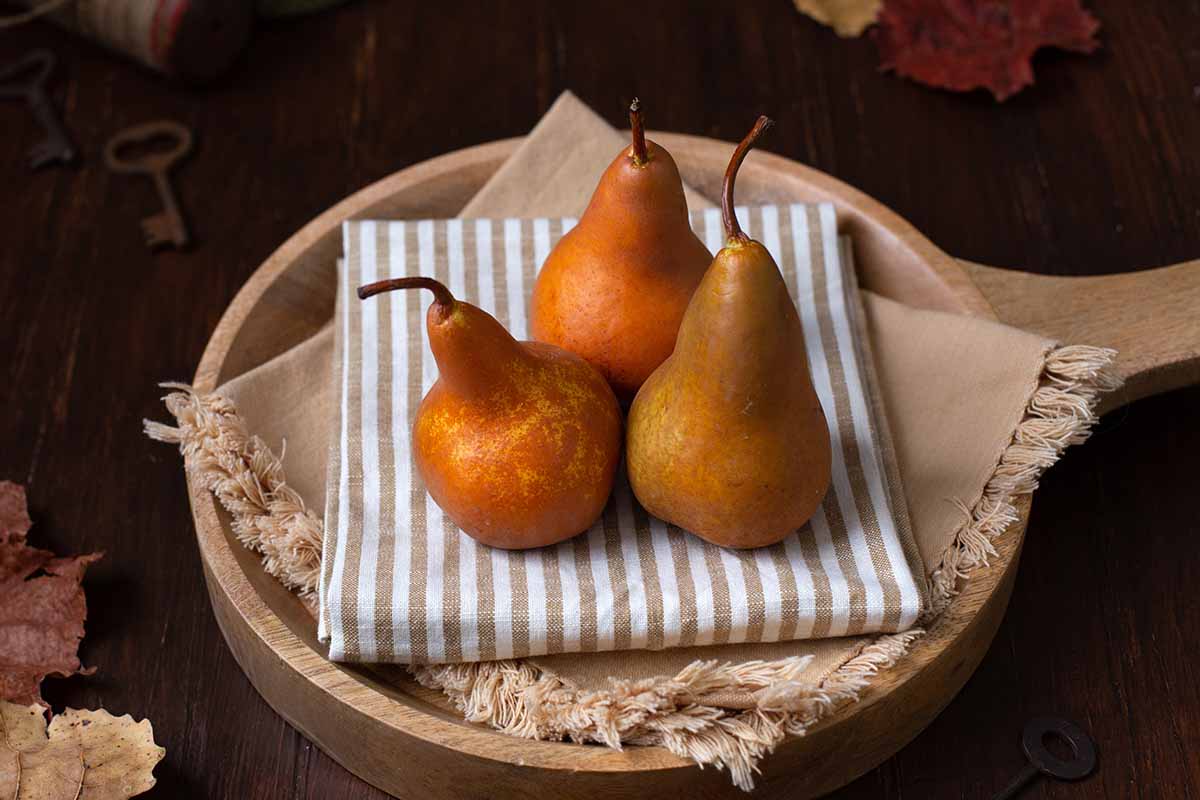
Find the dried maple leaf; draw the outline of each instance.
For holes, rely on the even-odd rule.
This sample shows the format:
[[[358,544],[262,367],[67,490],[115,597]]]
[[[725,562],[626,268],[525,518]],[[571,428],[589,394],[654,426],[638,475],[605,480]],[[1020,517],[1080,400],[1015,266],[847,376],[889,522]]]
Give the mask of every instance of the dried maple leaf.
[[[80,584],[87,565],[100,558],[101,553],[71,558],[58,558],[51,552],[30,547],[25,540],[30,524],[23,486],[0,481],[0,700],[24,704],[41,702],[40,683],[47,674],[68,675],[93,671],[82,669],[77,655],[78,645],[84,634],[83,624],[86,617],[86,601]]]
[[[42,708],[36,704],[23,706],[0,701],[0,797],[16,800],[124,800],[148,790],[156,784],[152,769],[165,756],[165,750],[154,742],[152,726],[148,719],[137,723],[128,715],[114,717],[103,709],[92,711],[69,709],[53,718],[48,728]]]
[[[873,35],[881,55],[881,67],[928,85],[959,91],[987,88],[1000,102],[1033,82],[1031,59],[1037,49],[1048,46],[1089,54],[1100,45],[1095,37],[1100,22],[1081,7],[1080,0],[886,0]]]
[[[840,37],[857,37],[869,26],[875,22],[881,9],[883,0],[793,0],[795,6],[798,11],[827,26],[832,27]]]
[[[10,539],[19,538],[23,540],[32,524],[28,512],[25,492],[23,487],[18,484],[6,481],[0,481],[0,545],[8,543]]]

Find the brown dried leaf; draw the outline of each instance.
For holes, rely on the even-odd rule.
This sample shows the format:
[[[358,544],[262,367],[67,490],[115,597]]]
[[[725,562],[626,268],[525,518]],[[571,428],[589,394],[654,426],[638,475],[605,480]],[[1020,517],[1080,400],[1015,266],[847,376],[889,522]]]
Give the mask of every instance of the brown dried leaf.
[[[80,583],[87,565],[100,558],[101,553],[71,558],[56,558],[52,552],[29,547],[25,540],[30,525],[23,486],[0,481],[0,700],[24,704],[41,702],[40,683],[47,674],[68,675],[93,671],[82,669],[77,655],[78,645],[84,634],[86,602]]]
[[[93,711],[69,709],[55,717],[47,728],[42,708],[35,704],[26,707],[0,701],[0,797],[16,800],[124,800],[148,790],[156,784],[152,769],[165,755],[165,750],[154,742],[152,726],[148,719],[137,723],[128,715],[116,718],[103,709]]]
[[[840,37],[849,38],[856,37],[877,20],[883,0],[793,0],[795,6],[798,11],[827,26],[832,27]]]

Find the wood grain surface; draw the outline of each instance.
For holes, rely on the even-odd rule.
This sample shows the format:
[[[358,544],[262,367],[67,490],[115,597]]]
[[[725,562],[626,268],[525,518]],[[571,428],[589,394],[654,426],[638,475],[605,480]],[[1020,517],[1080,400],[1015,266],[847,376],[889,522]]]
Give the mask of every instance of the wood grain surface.
[[[1193,2],[1093,2],[1106,48],[1095,58],[1039,55],[1039,86],[1000,107],[984,95],[957,96],[923,89],[877,73],[869,41],[843,41],[794,14],[785,0],[703,11],[683,1],[645,4],[359,2],[320,16],[264,27],[230,78],[201,92],[183,90],[46,26],[31,26],[0,37],[0,61],[6,63],[35,46],[51,46],[63,61],[53,94],[86,158],[81,168],[27,173],[23,153],[40,132],[18,103],[0,105],[0,336],[5,390],[0,395],[0,477],[30,483],[36,543],[65,553],[107,550],[86,581],[92,616],[81,655],[97,675],[46,683],[50,702],[149,716],[168,755],[150,798],[383,798],[325,757],[264,705],[235,664],[209,610],[177,455],[140,437],[141,416],[162,416],[155,381],[189,376],[216,321],[244,280],[294,230],[348,193],[397,169],[443,152],[526,132],[562,88],[571,88],[615,124],[632,93],[641,94],[653,127],[735,139],[760,111],[777,117],[769,148],[834,174],[891,206],[948,252],[973,261],[1058,275],[1104,274],[1194,259],[1200,249],[1200,6]],[[1197,568],[1197,388],[1138,402],[1108,417],[1097,436],[1047,475],[1038,494],[1008,615],[994,646],[960,696],[904,752],[834,796],[989,797],[1020,764],[1019,729],[1028,716],[1049,711],[1071,716],[1090,729],[1101,748],[1101,771],[1081,787],[1034,786],[1028,797],[1187,797],[1200,794],[1200,672],[1194,664],[1200,612],[1190,595]],[[179,118],[197,131],[197,152],[176,174],[197,243],[193,252],[150,254],[143,248],[137,219],[158,209],[150,184],[105,172],[98,158],[104,139],[123,126],[160,117]],[[463,787],[465,796],[487,796],[488,787]]]

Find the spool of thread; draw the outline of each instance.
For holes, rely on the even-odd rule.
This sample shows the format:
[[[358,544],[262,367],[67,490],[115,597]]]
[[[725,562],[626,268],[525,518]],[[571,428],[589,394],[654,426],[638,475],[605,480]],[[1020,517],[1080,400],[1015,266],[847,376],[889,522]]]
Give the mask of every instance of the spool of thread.
[[[254,17],[254,3],[250,0],[70,0],[46,16],[56,23],[140,62],[160,72],[196,83],[207,81],[224,72],[247,45]],[[31,10],[48,4],[45,0],[17,0]]]

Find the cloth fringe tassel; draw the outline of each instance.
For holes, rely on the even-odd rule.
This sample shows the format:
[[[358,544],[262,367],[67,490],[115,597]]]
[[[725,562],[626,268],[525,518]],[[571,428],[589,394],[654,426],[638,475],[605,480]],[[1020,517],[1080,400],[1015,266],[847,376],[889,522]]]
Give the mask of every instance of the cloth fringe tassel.
[[[963,523],[930,576],[932,603],[930,618],[940,615],[959,591],[960,581],[998,554],[992,542],[1019,518],[1015,503],[1017,496],[1031,494],[1037,487],[1040,476],[1059,459],[1066,447],[1085,442],[1098,418],[1095,411],[1100,395],[1118,388],[1122,382],[1112,370],[1116,350],[1087,346],[1066,346],[1053,349],[1047,354],[1041,380],[1028,401],[1025,415],[998,461],[992,476],[974,506],[970,507],[957,498],[950,500],[962,511]]]
[[[232,517],[232,528],[239,541],[249,549],[262,555],[263,568],[312,606],[316,601],[323,537],[323,521],[307,508],[302,498],[286,484],[282,462],[259,437],[250,434],[232,402],[217,395],[199,396],[188,384],[164,383],[160,387],[175,390],[163,399],[168,411],[175,417],[178,428],[144,419],[144,432],[153,440],[178,445],[184,459],[186,473],[199,485],[212,492]]]
[[[508,734],[533,739],[601,743],[620,750],[623,744],[660,746],[699,765],[728,769],[735,786],[751,791],[760,761],[788,735],[802,735],[815,722],[843,704],[856,700],[875,674],[893,665],[924,631],[914,630],[878,637],[818,684],[800,679],[812,656],[793,657],[771,662],[754,661],[738,664],[696,660],[671,678],[660,677],[634,681],[612,680],[609,689],[582,692],[524,662],[510,661],[413,666],[409,670],[423,686],[442,690],[469,721],[488,724]],[[755,707],[741,710],[708,705],[705,698],[731,692],[751,695]]]
[[[735,786],[750,791],[761,760],[790,735],[803,735],[811,725],[847,703],[855,702],[877,673],[894,665],[924,631],[918,629],[877,637],[818,683],[801,679],[811,656],[736,664],[697,660],[674,676],[631,681],[614,679],[607,689],[583,692],[530,664],[519,660],[409,667],[420,684],[442,691],[468,719],[523,738],[600,743],[619,750],[625,744],[662,746],[678,756],[729,771]],[[232,515],[234,533],[245,546],[263,555],[264,569],[312,603],[321,566],[322,522],[286,483],[281,462],[259,437],[250,435],[232,403],[216,395],[200,396],[184,384],[162,384],[174,391],[163,400],[179,427],[145,421],[148,437],[180,446],[189,476],[214,494]],[[992,541],[1017,519],[1014,498],[1033,491],[1042,472],[1057,461],[1066,447],[1086,440],[1095,421],[1097,396],[1120,385],[1109,371],[1116,351],[1083,345],[1054,348],[1047,356],[1042,379],[1028,402],[1027,412],[974,508],[957,501],[965,520],[931,576],[935,617],[949,604],[963,578],[997,554]],[[712,704],[731,694],[751,698],[751,708],[728,708]]]

